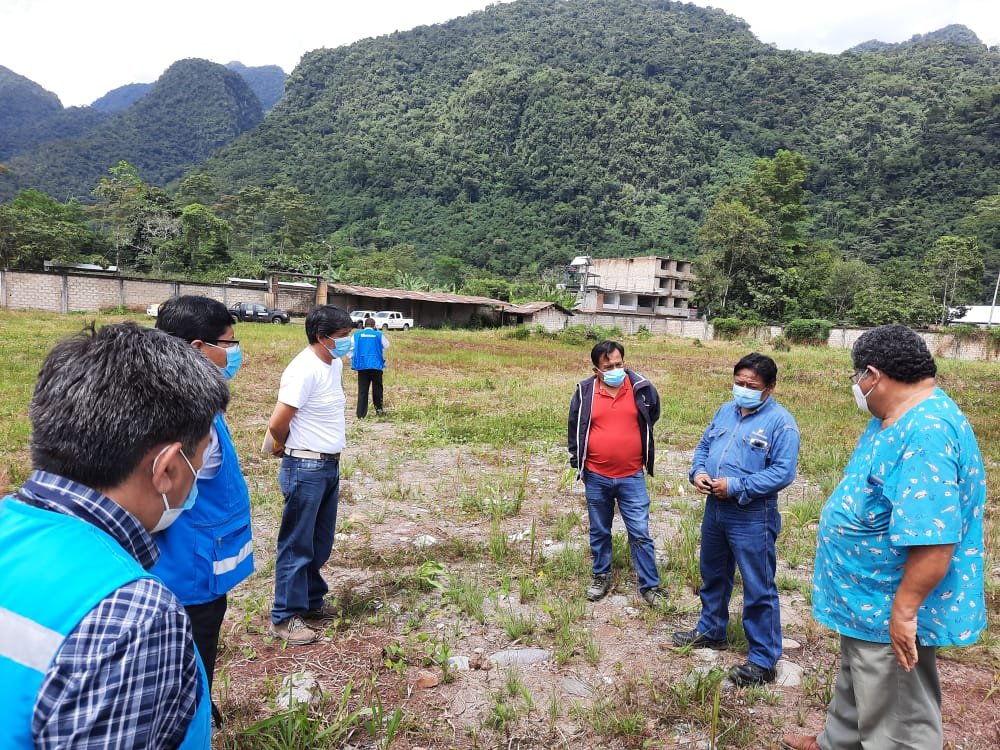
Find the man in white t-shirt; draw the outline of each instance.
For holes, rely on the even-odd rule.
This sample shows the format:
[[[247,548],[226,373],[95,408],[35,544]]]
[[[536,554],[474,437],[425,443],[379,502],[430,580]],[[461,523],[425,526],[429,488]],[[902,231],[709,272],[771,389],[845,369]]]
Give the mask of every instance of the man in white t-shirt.
[[[328,587],[320,572],[333,548],[339,492],[339,459],[346,442],[345,406],[346,400],[342,385],[343,358],[351,351],[353,325],[348,313],[330,304],[314,307],[306,317],[305,328],[309,345],[292,360],[282,374],[277,402],[268,424],[274,455],[282,457],[279,481],[285,501],[278,537],[275,570],[275,589],[270,632],[291,645],[303,645],[316,640],[317,632],[304,621],[327,618],[332,612],[324,600]]]

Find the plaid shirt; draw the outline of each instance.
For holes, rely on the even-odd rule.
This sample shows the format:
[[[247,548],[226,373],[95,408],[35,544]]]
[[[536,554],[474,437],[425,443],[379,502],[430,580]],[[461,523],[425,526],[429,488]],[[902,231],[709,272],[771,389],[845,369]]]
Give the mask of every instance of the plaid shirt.
[[[176,748],[182,743],[198,702],[190,686],[200,684],[189,620],[175,596],[156,579],[143,578],[122,586],[100,601],[67,637],[45,675],[35,706],[31,728],[36,748]],[[152,538],[137,519],[103,494],[55,474],[35,470],[23,486],[18,498],[38,507],[76,517],[108,533],[147,570],[160,555]]]

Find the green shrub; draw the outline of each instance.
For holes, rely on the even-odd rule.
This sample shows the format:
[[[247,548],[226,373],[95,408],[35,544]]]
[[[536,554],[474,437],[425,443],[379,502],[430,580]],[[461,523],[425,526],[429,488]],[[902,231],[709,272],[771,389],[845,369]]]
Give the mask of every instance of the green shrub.
[[[982,329],[977,326],[969,324],[956,324],[947,326],[946,333],[954,339],[958,341],[967,341],[976,339],[983,335]]]
[[[563,343],[573,345],[582,345],[588,342],[597,342],[605,340],[621,340],[623,333],[618,326],[607,328],[600,326],[570,325],[563,329],[558,335],[558,339]]]
[[[639,340],[644,341],[648,340],[652,337],[652,333],[646,325],[641,325],[635,335]]]
[[[986,336],[990,351],[992,354],[1000,353],[1000,326],[987,328]]]
[[[775,351],[788,352],[791,348],[790,341],[785,337],[780,335],[774,337],[770,342],[772,347]]]
[[[716,337],[725,340],[734,340],[746,334],[752,326],[748,321],[735,318],[714,318],[711,323]]]
[[[527,327],[523,325],[520,325],[507,329],[503,333],[503,337],[507,339],[526,340],[531,336],[531,330]]]
[[[790,342],[798,344],[826,345],[830,331],[834,324],[832,322],[820,319],[797,319],[788,322],[784,328],[784,337]]]

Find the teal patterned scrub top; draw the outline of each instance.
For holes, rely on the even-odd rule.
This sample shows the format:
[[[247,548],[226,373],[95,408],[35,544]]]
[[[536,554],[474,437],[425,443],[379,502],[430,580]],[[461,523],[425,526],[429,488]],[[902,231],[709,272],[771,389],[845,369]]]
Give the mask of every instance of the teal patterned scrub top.
[[[894,595],[902,579],[904,566],[910,546],[955,544],[951,567],[942,582],[930,593],[919,610],[917,636],[922,646],[966,645],[975,641],[988,620],[984,600],[984,538],[983,519],[987,488],[982,456],[969,422],[952,399],[937,387],[932,396],[910,409],[894,424],[881,430],[881,420],[873,418],[861,436],[840,481],[825,504],[820,518],[814,574],[813,617],[841,634],[870,642],[889,643],[889,621]]]

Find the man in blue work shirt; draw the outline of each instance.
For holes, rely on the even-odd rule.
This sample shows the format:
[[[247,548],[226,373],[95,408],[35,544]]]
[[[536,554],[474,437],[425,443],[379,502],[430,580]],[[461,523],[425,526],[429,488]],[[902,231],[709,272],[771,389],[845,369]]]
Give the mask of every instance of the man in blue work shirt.
[[[734,365],[733,400],[723,405],[716,413],[695,450],[689,479],[699,493],[708,495],[701,530],[700,570],[703,582],[700,592],[702,613],[694,630],[673,633],[675,645],[727,649],[728,607],[734,583],[734,570],[738,565],[743,583],[743,625],[750,646],[747,662],[730,670],[730,679],[739,686],[774,682],[782,645],[778,592],[775,581],[776,543],[781,521],[777,506],[778,492],[794,481],[800,441],[798,426],[790,413],[773,399],[778,369],[774,361],[766,355],[751,352]]]
[[[0,724],[3,748],[113,748],[210,748],[208,683],[194,647],[189,620],[175,595],[147,572],[159,557],[154,538],[196,500],[198,474],[213,418],[228,404],[228,388],[214,365],[186,343],[159,331],[125,322],[57,343],[41,368],[30,406],[32,472],[17,493],[0,500]]]
[[[375,329],[375,319],[370,317],[365,320],[364,328],[353,333],[353,354],[350,367],[358,373],[358,387],[356,417],[361,418],[366,417],[368,408],[368,396],[370,387],[376,415],[383,415],[383,371],[385,367],[384,349],[390,348],[388,338],[381,332]]]

